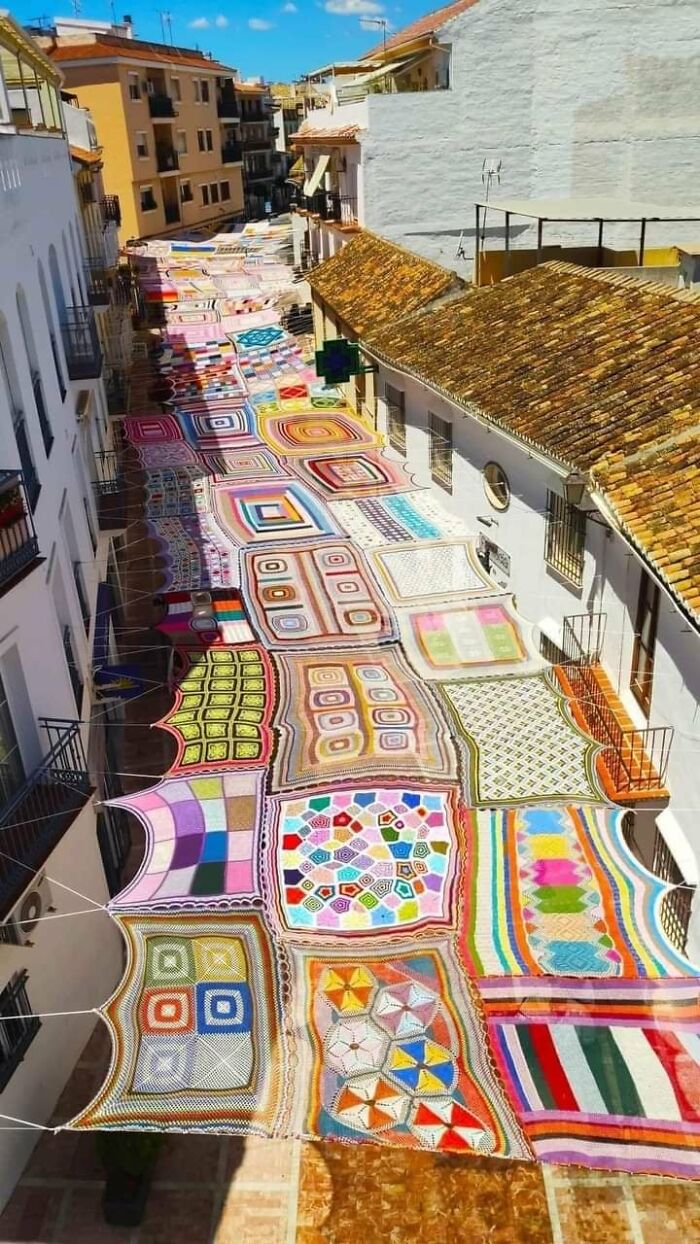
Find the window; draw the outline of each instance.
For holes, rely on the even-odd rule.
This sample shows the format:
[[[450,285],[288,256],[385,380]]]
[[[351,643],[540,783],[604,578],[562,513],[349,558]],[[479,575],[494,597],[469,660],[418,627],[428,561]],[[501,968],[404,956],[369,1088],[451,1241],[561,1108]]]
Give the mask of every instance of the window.
[[[212,204],[219,204],[219,188],[216,182],[210,185],[210,195]]]
[[[384,392],[387,409],[387,427],[389,443],[396,451],[404,455],[406,450],[405,403],[405,393],[387,384]]]
[[[210,152],[213,151],[213,135],[212,131],[208,129],[205,133],[206,133],[206,150]]]
[[[82,617],[86,634],[89,632],[91,616],[86,594],[79,561],[73,561],[72,566],[73,576]]]
[[[630,683],[631,690],[644,713],[648,716],[651,706],[655,650],[660,596],[659,590],[646,572],[642,571],[640,585]]]
[[[83,495],[83,506],[89,535],[92,548],[94,553],[96,552],[98,542],[94,527],[93,520],[87,498]]]
[[[179,155],[187,154],[187,133],[183,130],[178,130],[176,136],[176,149]]]
[[[201,103],[201,87],[200,80],[195,78],[193,81],[193,85],[194,99],[195,103]]]
[[[182,203],[192,202],[193,198],[191,183],[188,181],[181,181],[180,186],[180,198]]]
[[[206,148],[205,135],[205,130],[197,130],[197,136],[198,148],[200,152],[204,152]]]
[[[81,672],[74,653],[70,626],[66,625],[63,629],[63,648],[76,706],[79,717],[82,711],[83,690],[84,686]]]
[[[201,100],[204,104],[209,103],[210,97],[210,90],[209,81],[205,79],[201,80]]]
[[[181,102],[182,97],[181,92],[181,86],[180,79],[176,77],[171,77],[171,92],[173,101],[177,103]]]
[[[200,188],[202,196],[202,203],[205,207],[209,205],[209,188],[206,184],[202,184]]]
[[[2,679],[0,677],[0,801],[2,805],[8,803],[15,793],[23,785],[25,778],[24,767],[13,723],[10,707]]]
[[[26,988],[28,975],[25,970],[13,977],[0,994],[0,1092],[6,1086],[41,1026],[40,1017],[32,1015]]]
[[[228,201],[230,198],[230,185],[228,181],[222,181],[220,184],[220,193],[222,201]]]
[[[139,79],[138,74],[130,72],[128,76],[128,86],[129,98],[135,101],[139,101],[141,97]]]
[[[549,490],[548,494],[547,513],[547,524],[545,540],[545,560],[548,565],[575,586],[580,587],[583,581],[585,534],[585,515],[580,509],[569,503],[560,495]]]
[[[430,436],[430,466],[432,479],[447,491],[452,493],[452,451],[453,447],[451,423],[431,413],[429,426]]]
[[[0,366],[0,394],[4,388],[4,395],[10,411],[20,464],[31,511],[35,510],[41,487],[36,469],[25,418],[20,402],[19,384],[10,347],[9,338],[4,329],[4,323],[0,320]]]
[[[489,502],[496,510],[503,511],[507,509],[510,501],[510,488],[508,479],[503,469],[495,462],[491,461],[485,465],[483,475],[484,491]]]
[[[31,375],[34,403],[37,414],[46,456],[50,455],[54,440],[43,389],[43,384],[39,367],[39,361],[24,291],[18,286],[16,297],[17,307],[27,360]]]
[[[143,159],[148,158],[148,151],[147,136],[145,132],[136,132],[136,149],[138,158]]]
[[[42,263],[38,262],[38,271],[40,290],[46,318],[50,341],[52,355],[61,401],[65,400],[67,390],[63,378],[56,338],[53,326],[53,319],[50,307]]]
[[[156,210],[157,205],[153,194],[153,190],[152,186],[142,186],[140,189],[140,204],[142,212],[147,212]]]

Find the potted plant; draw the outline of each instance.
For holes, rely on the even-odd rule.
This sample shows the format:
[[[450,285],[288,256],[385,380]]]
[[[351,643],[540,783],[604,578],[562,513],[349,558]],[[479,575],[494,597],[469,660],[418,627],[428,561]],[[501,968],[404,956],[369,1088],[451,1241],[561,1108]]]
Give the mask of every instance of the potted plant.
[[[134,1227],[142,1223],[154,1168],[163,1139],[162,1133],[127,1131],[106,1131],[98,1133],[97,1140],[98,1150],[106,1172],[106,1179],[102,1204],[106,1223],[116,1226]]]

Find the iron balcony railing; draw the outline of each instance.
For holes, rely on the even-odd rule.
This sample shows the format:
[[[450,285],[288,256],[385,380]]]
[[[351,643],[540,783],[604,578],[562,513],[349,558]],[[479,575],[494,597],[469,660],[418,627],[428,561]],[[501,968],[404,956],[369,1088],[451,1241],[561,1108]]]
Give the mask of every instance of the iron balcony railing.
[[[17,470],[0,470],[0,591],[6,589],[14,579],[37,559],[39,554],[39,545],[25,488],[22,472]]]
[[[234,95],[221,95],[217,101],[217,114],[220,118],[224,118],[231,121],[238,121],[238,115],[239,111],[237,101]]]
[[[69,376],[71,380],[96,379],[101,375],[103,358],[95,322],[94,311],[89,307],[67,307],[62,318],[61,329]]]
[[[643,729],[621,726],[601,677],[601,656],[607,615],[598,613],[565,617],[563,621],[562,651],[564,672],[591,735],[603,745],[603,760],[618,793],[631,795],[664,788],[673,733],[672,727],[650,727]]]
[[[34,770],[0,805],[0,837],[3,843],[0,858],[0,920],[7,916],[17,898],[26,888],[32,874],[39,870],[90,796],[91,783],[80,732],[80,723],[73,720],[39,718],[39,723],[47,733],[48,751]],[[0,761],[0,789],[6,788],[3,765]]]
[[[347,226],[357,223],[357,202],[356,198],[327,191],[319,191],[312,196],[305,196],[299,192],[296,199],[297,206],[324,220]]]
[[[149,110],[151,118],[173,118],[177,115],[175,110],[174,103],[171,97],[163,93],[148,94]]]
[[[124,528],[126,524],[126,495],[124,478],[121,471],[119,454],[115,451],[100,451],[95,454],[95,477],[93,484],[97,507],[100,531],[111,531]]]
[[[85,261],[84,267],[88,297],[91,306],[109,306],[111,295],[111,288],[104,261],[96,257],[88,257]]]
[[[226,164],[242,162],[243,156],[243,151],[241,143],[236,141],[231,141],[222,144],[222,164]]]
[[[39,479],[31,452],[24,413],[16,408],[12,410],[13,427],[25,488],[30,510],[33,514],[36,507],[41,489],[41,483]]]
[[[102,198],[101,203],[102,216],[104,224],[113,223],[118,227],[121,225],[121,211],[119,197],[116,195],[107,195]]]
[[[156,152],[157,168],[159,172],[173,172],[179,170],[179,159],[178,154],[174,147],[168,143],[156,143]]]
[[[26,987],[29,973],[23,969],[5,987],[0,994],[0,1094],[7,1085],[41,1027],[41,1017],[32,1014]]]

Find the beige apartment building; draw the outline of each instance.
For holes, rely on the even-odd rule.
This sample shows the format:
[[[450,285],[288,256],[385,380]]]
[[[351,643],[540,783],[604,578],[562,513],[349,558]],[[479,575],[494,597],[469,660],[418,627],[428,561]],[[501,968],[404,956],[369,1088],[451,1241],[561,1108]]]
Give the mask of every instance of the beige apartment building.
[[[64,34],[59,31],[37,36],[37,43],[60,66],[66,87],[92,115],[102,149],[105,191],[120,198],[121,212],[120,238],[159,236],[182,228],[208,226],[244,216],[243,171],[235,89],[235,72],[196,50],[145,42],[107,30],[92,28]]]

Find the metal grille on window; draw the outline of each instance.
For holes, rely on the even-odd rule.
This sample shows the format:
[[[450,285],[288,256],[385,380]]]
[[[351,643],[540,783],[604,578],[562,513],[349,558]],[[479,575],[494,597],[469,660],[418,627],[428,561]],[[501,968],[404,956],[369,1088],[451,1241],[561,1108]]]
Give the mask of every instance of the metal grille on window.
[[[25,970],[7,984],[0,994],[0,1092],[6,1086],[35,1036],[41,1026],[41,1020],[32,1014],[26,988],[28,975]]]
[[[86,634],[89,632],[91,616],[87,600],[79,562],[74,560],[73,565],[73,575]]]
[[[586,520],[583,512],[556,493],[548,491],[547,529],[546,534],[545,559],[546,563],[576,586],[581,586],[583,579]]]
[[[405,456],[406,448],[405,401],[405,393],[387,385],[386,387],[387,425],[389,444],[399,453]]]
[[[695,887],[687,884],[683,875],[663,836],[657,828],[655,837],[652,870],[657,876],[676,887],[663,896],[659,910],[661,924],[670,942],[682,953],[686,952],[688,929]]]
[[[452,455],[453,445],[451,424],[435,415],[430,414],[430,462],[431,474],[433,481],[439,484],[449,492],[452,492]]]
[[[79,715],[82,709],[83,685],[80,668],[77,662],[73,648],[71,630],[67,624],[63,629],[63,648],[69,673],[77,710]]]

